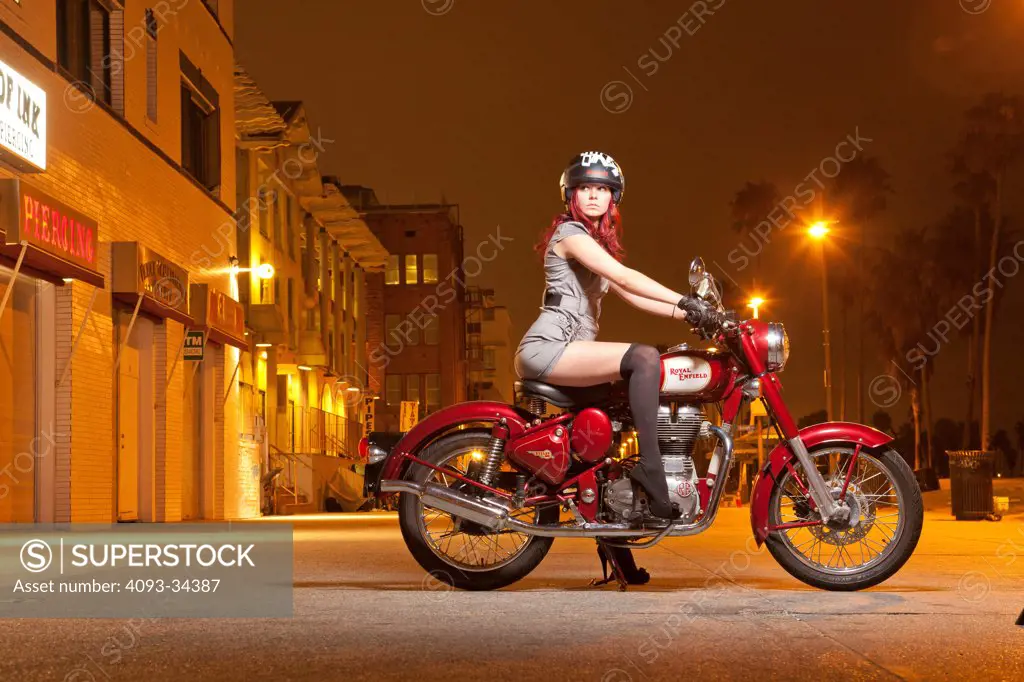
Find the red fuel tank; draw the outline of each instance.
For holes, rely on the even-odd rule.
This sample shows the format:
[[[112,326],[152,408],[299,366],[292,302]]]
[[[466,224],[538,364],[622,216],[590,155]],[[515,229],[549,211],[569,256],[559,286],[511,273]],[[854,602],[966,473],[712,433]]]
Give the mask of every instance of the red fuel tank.
[[[727,352],[707,349],[693,349],[683,348],[669,351],[661,356],[661,384],[660,391],[662,395],[686,397],[706,402],[718,402],[730,391],[735,380],[731,354]]]

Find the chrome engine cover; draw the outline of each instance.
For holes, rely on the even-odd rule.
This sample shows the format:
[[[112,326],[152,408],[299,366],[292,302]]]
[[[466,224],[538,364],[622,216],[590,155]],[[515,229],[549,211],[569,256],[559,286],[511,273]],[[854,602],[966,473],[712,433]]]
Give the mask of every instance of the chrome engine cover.
[[[699,497],[696,474],[691,465],[690,476],[679,474],[669,473],[666,477],[671,501],[679,506],[682,513],[681,521],[689,523],[694,520],[700,512]],[[606,487],[604,500],[606,508],[612,511],[620,520],[624,520],[633,507],[633,494],[629,478],[614,481]]]
[[[692,522],[700,514],[699,494],[697,490],[697,476],[692,457],[695,444],[698,438],[707,435],[707,422],[703,410],[699,407],[688,404],[673,405],[669,403],[661,403],[658,410],[658,440],[666,475],[666,479],[671,501],[678,505],[683,515],[681,521]],[[605,487],[605,506],[621,519],[632,510],[633,502],[632,488],[628,479],[620,479]]]

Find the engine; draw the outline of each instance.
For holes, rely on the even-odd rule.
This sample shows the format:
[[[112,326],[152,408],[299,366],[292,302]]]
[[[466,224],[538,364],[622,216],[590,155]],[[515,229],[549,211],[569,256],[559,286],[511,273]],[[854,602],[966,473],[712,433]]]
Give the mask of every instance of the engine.
[[[682,512],[681,522],[692,522],[700,512],[699,495],[697,487],[697,475],[693,459],[693,451],[698,438],[708,435],[708,422],[702,409],[696,405],[669,403],[661,403],[658,412],[658,441],[666,474],[670,500],[677,504]],[[633,496],[629,479],[618,479],[605,488],[605,505],[622,519],[633,508]]]

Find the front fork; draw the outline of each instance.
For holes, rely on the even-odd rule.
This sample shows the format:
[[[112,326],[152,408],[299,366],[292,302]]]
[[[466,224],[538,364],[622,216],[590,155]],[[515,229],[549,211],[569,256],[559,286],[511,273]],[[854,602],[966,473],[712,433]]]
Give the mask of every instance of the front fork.
[[[844,500],[834,500],[828,485],[812,459],[805,444],[799,435],[797,427],[781,395],[781,389],[776,373],[765,373],[760,383],[761,394],[768,411],[772,416],[798,462],[802,465],[807,482],[809,494],[819,513],[823,524],[831,520],[842,522],[849,520],[850,510]]]
[[[818,470],[802,440],[798,435],[788,440],[789,447],[804,469],[810,494],[819,512],[823,524],[833,519],[842,522],[849,520],[850,510],[844,500],[835,501],[824,478]]]

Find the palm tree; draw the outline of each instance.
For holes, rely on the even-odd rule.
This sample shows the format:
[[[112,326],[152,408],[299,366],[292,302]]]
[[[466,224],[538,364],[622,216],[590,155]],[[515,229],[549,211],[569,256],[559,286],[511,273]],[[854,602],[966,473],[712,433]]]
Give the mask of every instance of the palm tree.
[[[983,220],[988,218],[988,205],[994,194],[994,179],[986,172],[971,172],[963,155],[954,155],[951,169],[957,180],[954,186],[954,192],[965,206],[971,211],[973,222],[973,241],[968,244],[959,243],[957,248],[944,253],[948,256],[953,255],[958,263],[964,262],[961,254],[970,253],[969,262],[972,266],[970,283],[979,281],[982,267],[982,232]],[[967,414],[965,424],[971,424],[974,420],[974,413],[979,363],[978,343],[980,339],[981,317],[974,314],[970,330],[967,352]],[[970,429],[964,429],[962,448],[971,449]]]
[[[1018,450],[1017,467],[1016,475],[1024,475],[1024,418],[1015,424],[1015,430],[1017,441]]]
[[[925,420],[925,437],[930,439],[930,406],[927,396],[928,379],[935,368],[931,358],[921,366],[915,367],[916,362],[907,362],[911,352],[921,343],[933,321],[932,306],[922,304],[930,298],[926,282],[921,273],[927,259],[927,252],[921,246],[927,242],[926,230],[903,229],[895,235],[892,249],[872,249],[872,272],[870,295],[874,302],[864,321],[873,329],[872,338],[876,339],[891,376],[910,395],[914,438],[914,469],[922,468],[922,451],[931,453],[930,442],[927,450],[921,447],[922,415]],[[918,380],[912,378],[916,373]]]
[[[1003,222],[1002,209],[1003,187],[1007,171],[1019,160],[1024,149],[1024,133],[1022,129],[1020,104],[1017,98],[999,93],[992,93],[985,96],[981,103],[970,108],[966,113],[966,128],[960,146],[969,171],[977,173],[984,172],[993,178],[994,188],[991,203],[993,223],[989,252],[989,267],[995,269],[997,262],[1001,226]],[[991,346],[995,296],[986,303],[982,350],[982,404],[981,445],[983,449],[989,446],[991,424],[990,413],[991,383]]]
[[[736,194],[730,205],[732,225],[733,229],[744,238],[755,233],[757,226],[766,220],[771,211],[778,206],[780,198],[779,192],[773,183],[763,180],[756,183],[748,181]],[[761,255],[764,245],[759,243],[755,259],[754,287],[756,288],[761,276]]]
[[[869,247],[867,240],[868,228],[887,205],[887,196],[893,191],[889,183],[890,176],[876,157],[858,156],[845,164],[832,183],[829,195],[832,201],[831,210],[835,211],[843,224],[856,227],[859,233],[857,253],[857,270],[863,278],[867,270],[866,252]],[[856,402],[857,406],[857,421],[862,423],[864,416],[863,378],[864,364],[864,296],[858,296],[858,333]],[[842,358],[841,376],[845,378],[845,352]],[[865,289],[863,281],[853,283],[860,292]]]

